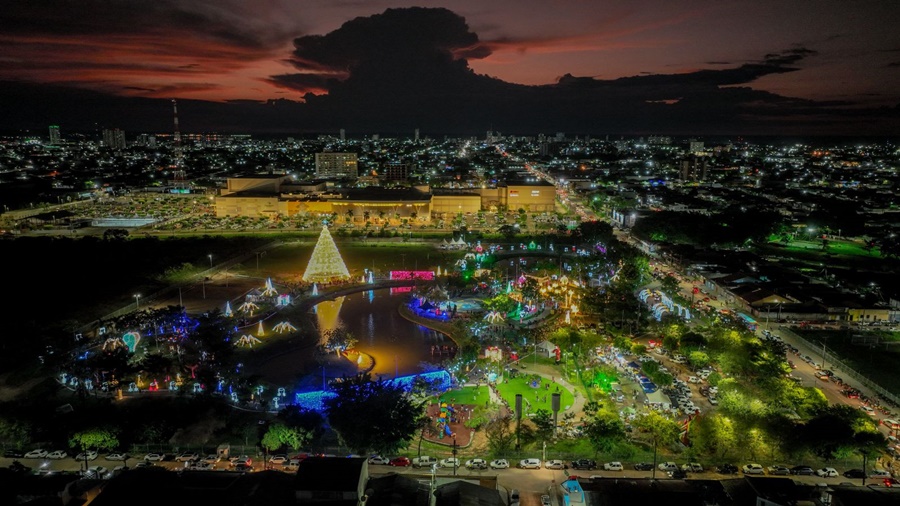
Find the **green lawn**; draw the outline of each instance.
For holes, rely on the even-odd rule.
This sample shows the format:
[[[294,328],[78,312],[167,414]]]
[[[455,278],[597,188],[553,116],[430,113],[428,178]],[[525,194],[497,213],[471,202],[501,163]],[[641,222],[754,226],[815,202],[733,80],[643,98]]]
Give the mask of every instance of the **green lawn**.
[[[441,402],[450,402],[456,404],[479,405],[484,405],[489,399],[488,386],[477,387],[468,386],[448,391],[439,397]]]
[[[523,412],[527,413],[542,409],[551,410],[551,395],[558,388],[561,395],[561,410],[565,410],[566,406],[571,406],[574,401],[574,394],[558,383],[552,383],[548,378],[538,377],[537,387],[532,386],[533,375],[520,373],[517,377],[496,385],[502,398],[508,402],[510,408],[515,409],[515,394],[523,394]]]

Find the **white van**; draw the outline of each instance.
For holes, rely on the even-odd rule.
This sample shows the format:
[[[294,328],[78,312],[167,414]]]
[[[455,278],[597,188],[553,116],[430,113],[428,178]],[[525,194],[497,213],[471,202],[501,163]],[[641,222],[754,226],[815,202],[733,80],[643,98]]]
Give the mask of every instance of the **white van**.
[[[542,463],[540,459],[534,458],[520,460],[518,467],[524,469],[539,469],[542,467]]]

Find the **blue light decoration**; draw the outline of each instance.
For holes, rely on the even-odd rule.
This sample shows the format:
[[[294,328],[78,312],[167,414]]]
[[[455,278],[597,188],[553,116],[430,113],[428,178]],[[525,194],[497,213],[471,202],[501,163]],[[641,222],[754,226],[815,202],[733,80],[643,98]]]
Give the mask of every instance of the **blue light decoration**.
[[[451,376],[449,372],[445,370],[440,370],[431,372],[404,376],[384,381],[388,384],[402,387],[406,392],[411,390],[417,378],[421,378],[434,388],[443,391],[449,389],[451,385]],[[302,392],[295,393],[294,400],[294,405],[307,409],[316,411],[323,412],[326,400],[335,396],[332,391],[322,390],[316,390],[316,391]]]

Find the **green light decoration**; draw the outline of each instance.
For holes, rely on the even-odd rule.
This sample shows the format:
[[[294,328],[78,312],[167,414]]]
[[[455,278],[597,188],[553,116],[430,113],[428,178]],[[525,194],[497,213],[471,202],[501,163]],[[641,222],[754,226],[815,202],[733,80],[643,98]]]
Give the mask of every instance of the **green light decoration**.
[[[612,384],[618,382],[618,378],[614,375],[607,372],[601,371],[597,371],[594,376],[592,382],[593,386],[598,388],[604,392],[610,392],[612,389]]]

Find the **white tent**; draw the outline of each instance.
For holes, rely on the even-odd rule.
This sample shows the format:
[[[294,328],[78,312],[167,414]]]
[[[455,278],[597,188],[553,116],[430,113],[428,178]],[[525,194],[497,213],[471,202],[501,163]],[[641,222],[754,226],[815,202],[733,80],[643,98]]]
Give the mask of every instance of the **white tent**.
[[[543,341],[537,345],[537,352],[548,357],[555,357],[555,353],[554,351],[558,346],[549,341]]]

